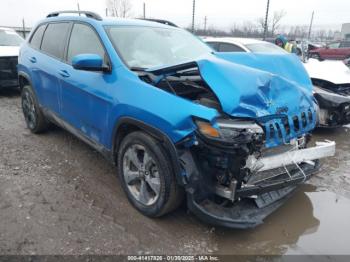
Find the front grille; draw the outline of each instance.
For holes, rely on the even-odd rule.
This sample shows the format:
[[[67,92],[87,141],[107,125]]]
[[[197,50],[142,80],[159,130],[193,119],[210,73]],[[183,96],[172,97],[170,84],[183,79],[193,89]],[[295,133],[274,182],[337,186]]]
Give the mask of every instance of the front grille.
[[[17,71],[18,57],[0,57],[0,81],[12,80],[17,79]]]
[[[297,138],[308,132],[314,128],[316,119],[316,112],[312,109],[308,109],[304,111],[301,111],[299,115],[285,116],[275,116],[275,118],[269,117],[271,118],[260,118],[260,121],[258,120],[260,124],[264,129],[266,141],[266,147],[272,147],[283,144],[289,143],[291,139]]]

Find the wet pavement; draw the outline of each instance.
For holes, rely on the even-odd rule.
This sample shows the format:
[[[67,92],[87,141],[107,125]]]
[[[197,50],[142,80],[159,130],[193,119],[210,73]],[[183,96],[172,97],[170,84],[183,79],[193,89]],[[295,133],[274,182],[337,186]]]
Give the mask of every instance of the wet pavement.
[[[0,91],[0,254],[201,254],[205,253],[226,254],[350,254],[350,129],[345,127],[334,130],[317,130],[313,137],[317,140],[329,139],[337,142],[336,157],[323,161],[322,171],[297,190],[296,194],[282,207],[265,220],[264,224],[254,229],[246,230],[232,230],[212,227],[201,222],[187,211],[185,206],[169,215],[159,219],[149,219],[138,213],[128,202],[119,184],[115,168],[98,153],[62,129],[54,127],[42,135],[33,135],[27,130],[21,112],[19,95],[15,92]]]

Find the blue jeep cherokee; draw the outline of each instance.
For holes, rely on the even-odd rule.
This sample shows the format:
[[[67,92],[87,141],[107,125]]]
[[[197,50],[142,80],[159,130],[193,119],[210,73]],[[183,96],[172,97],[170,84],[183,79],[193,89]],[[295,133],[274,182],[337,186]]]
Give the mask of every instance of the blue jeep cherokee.
[[[79,12],[85,16],[68,15],[66,11],[50,14],[35,27],[20,51],[18,70],[22,97],[22,108],[28,128],[34,133],[43,132],[51,122],[61,126],[95,148],[116,164],[120,182],[131,204],[144,215],[157,217],[172,211],[186,198],[189,209],[203,220],[216,225],[241,228],[253,227],[261,223],[264,218],[285,202],[297,185],[305,181],[317,170],[319,158],[334,155],[335,142],[320,142],[309,148],[310,132],[315,126],[317,106],[312,95],[312,84],[302,65],[294,55],[280,55],[236,53],[217,54],[199,39],[182,29],[149,21],[118,19],[104,19],[91,12]]]

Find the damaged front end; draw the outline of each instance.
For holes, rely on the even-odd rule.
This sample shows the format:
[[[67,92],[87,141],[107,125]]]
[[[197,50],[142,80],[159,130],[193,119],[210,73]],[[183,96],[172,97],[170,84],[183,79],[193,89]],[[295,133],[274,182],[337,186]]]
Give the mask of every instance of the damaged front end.
[[[291,56],[273,56],[250,54],[236,56],[204,58],[198,61],[160,68],[155,68],[139,72],[140,79],[158,88],[198,104],[199,108],[203,106],[216,109],[218,113],[217,117],[208,119],[200,115],[192,115],[192,122],[195,127],[193,131],[175,144],[182,172],[182,180],[186,190],[189,209],[199,217],[209,223],[234,228],[252,228],[262,223],[263,219],[284,203],[298,184],[305,182],[319,167],[318,159],[335,155],[335,142],[323,142],[309,148],[310,132],[316,125],[316,106],[312,93],[312,84],[301,64]],[[288,70],[283,69],[282,65],[289,65]],[[272,68],[268,72],[265,68]]]
[[[194,213],[204,220],[212,224],[234,228],[247,228],[254,227],[262,223],[263,219],[284,203],[298,184],[305,182],[318,170],[319,164],[318,159],[334,155],[335,151],[335,142],[329,142],[317,143],[315,147],[307,148],[310,136],[306,135],[280,146],[269,148],[265,147],[265,133],[259,125],[251,121],[239,120],[219,121],[220,133],[226,134],[226,141],[221,141],[217,138],[208,136],[216,133],[207,131],[208,127],[204,128],[204,124],[198,121],[199,131],[192,142],[194,146],[189,147],[190,141],[184,141],[177,145],[181,163],[188,182],[186,189],[188,193],[188,206]],[[227,138],[229,133],[232,139]]]
[[[350,124],[350,84],[334,84],[330,82],[320,79],[312,79],[314,86],[314,95],[317,101],[319,106],[318,119],[318,125],[322,127],[337,127],[345,125]]]

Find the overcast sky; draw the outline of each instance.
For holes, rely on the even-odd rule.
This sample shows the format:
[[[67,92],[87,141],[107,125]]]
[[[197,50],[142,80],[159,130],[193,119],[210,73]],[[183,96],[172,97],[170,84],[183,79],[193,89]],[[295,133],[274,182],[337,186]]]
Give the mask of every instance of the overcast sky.
[[[302,1],[280,0],[271,0],[271,12],[278,10],[284,9],[286,14],[281,23],[285,25],[304,25],[309,24],[312,11],[315,10],[315,18],[314,23],[316,26],[327,27],[333,29],[340,29],[341,23],[350,22],[350,0],[306,0]],[[45,17],[46,14],[52,11],[72,9],[77,9],[77,2],[79,2],[81,10],[91,10],[104,15],[106,6],[105,0],[4,0],[0,0],[0,26],[20,26],[23,17],[28,26],[32,26],[37,21]],[[204,16],[208,16],[208,26],[213,26],[224,29],[228,29],[235,23],[243,23],[243,21],[249,21],[256,22],[257,18],[265,15],[266,0],[196,0],[197,7],[196,12],[196,25],[203,27]],[[142,6],[144,1],[146,4],[146,14],[148,17],[159,18],[170,20],[181,26],[188,26],[191,22],[192,4],[192,0],[130,0],[133,6],[132,15],[137,17],[142,15]]]

